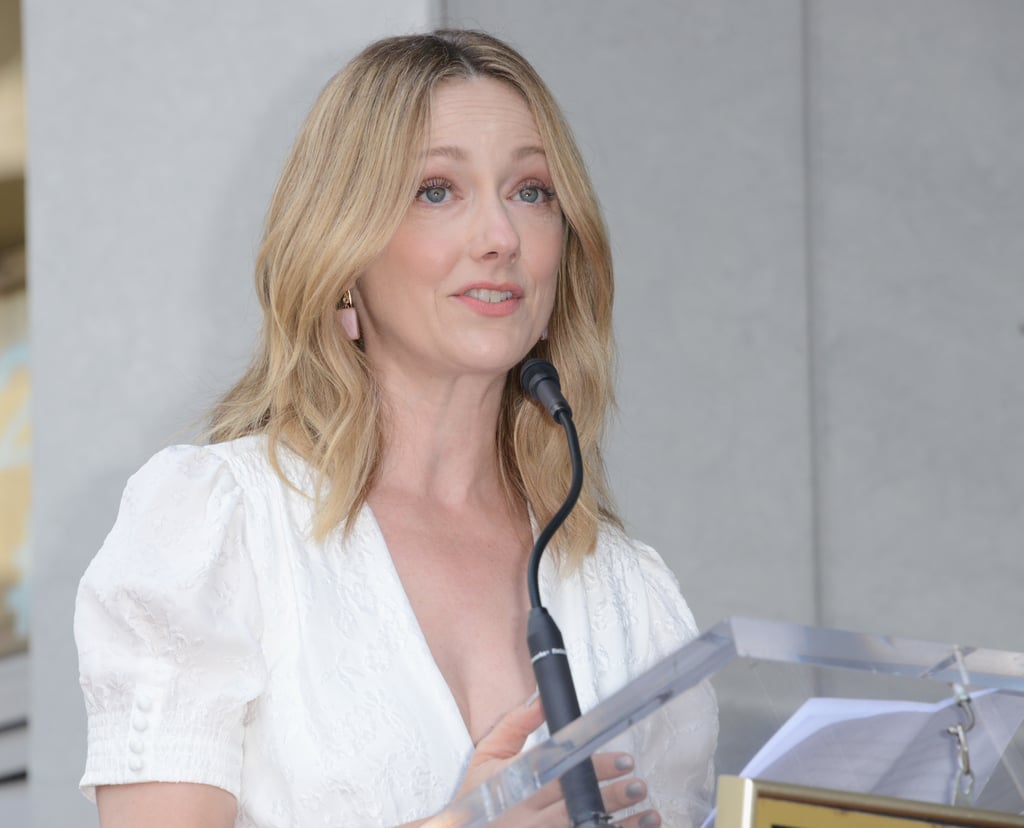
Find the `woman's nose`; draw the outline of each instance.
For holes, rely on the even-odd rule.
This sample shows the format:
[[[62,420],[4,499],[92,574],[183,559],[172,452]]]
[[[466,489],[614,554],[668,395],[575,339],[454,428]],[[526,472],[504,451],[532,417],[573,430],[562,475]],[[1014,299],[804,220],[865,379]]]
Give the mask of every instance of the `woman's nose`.
[[[513,260],[518,256],[520,245],[520,237],[509,213],[509,204],[503,199],[495,195],[478,204],[474,225],[474,252],[477,258],[486,259],[506,259]]]

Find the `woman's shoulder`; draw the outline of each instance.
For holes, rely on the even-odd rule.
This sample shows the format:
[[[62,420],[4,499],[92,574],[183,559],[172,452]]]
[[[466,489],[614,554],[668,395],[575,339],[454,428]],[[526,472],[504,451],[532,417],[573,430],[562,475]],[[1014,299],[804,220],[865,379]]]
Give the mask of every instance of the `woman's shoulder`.
[[[585,564],[589,562],[591,566],[606,573],[640,580],[644,582],[667,582],[671,589],[679,591],[678,579],[657,551],[650,544],[630,536],[621,527],[604,521],[599,527],[595,547],[592,554],[584,558]]]
[[[283,446],[272,447],[267,435],[255,434],[223,442],[199,445],[193,444],[176,444],[163,448],[150,457],[137,472],[129,478],[125,494],[141,489],[191,490],[200,495],[204,489],[235,488],[244,493],[265,493],[276,491],[275,481],[287,489],[289,483],[296,489],[302,489],[308,485],[308,469],[303,461]],[[277,471],[287,478],[287,483]]]
[[[277,474],[269,452],[268,440],[262,436],[254,436],[208,445],[171,445],[155,453],[126,481],[115,522],[90,569],[94,572],[105,563],[116,570],[128,560],[153,562],[157,558],[188,568],[190,560],[201,569],[214,548],[235,546],[245,537],[251,542],[262,526],[275,521],[275,515],[287,516],[289,525],[308,520],[308,509]],[[279,464],[290,478],[301,479],[301,468],[290,455]]]
[[[593,558],[607,565],[612,559],[626,565],[641,567],[655,567],[664,566],[664,562],[654,548],[646,543],[628,535],[624,529],[608,521],[602,521],[599,525]]]
[[[613,592],[619,600],[628,606],[633,617],[643,616],[652,624],[670,624],[675,630],[675,636],[687,638],[697,636],[698,630],[693,615],[683,595],[677,575],[651,545],[629,536],[621,527],[605,522],[599,528],[597,542],[593,553],[584,559],[585,582],[592,585],[599,584],[601,589]]]
[[[551,597],[551,611],[562,630],[568,652],[577,654],[574,670],[581,669],[581,704],[589,705],[617,690],[661,659],[698,635],[693,616],[682,594],[676,576],[651,546],[628,536],[621,528],[606,524],[600,528],[595,549],[581,561],[576,570],[551,583],[545,594]]]
[[[131,479],[147,479],[153,476],[180,476],[186,479],[193,479],[217,470],[231,474],[243,473],[248,470],[260,471],[270,467],[269,444],[266,435],[247,436],[224,442],[207,444],[175,444],[162,448],[150,457]]]

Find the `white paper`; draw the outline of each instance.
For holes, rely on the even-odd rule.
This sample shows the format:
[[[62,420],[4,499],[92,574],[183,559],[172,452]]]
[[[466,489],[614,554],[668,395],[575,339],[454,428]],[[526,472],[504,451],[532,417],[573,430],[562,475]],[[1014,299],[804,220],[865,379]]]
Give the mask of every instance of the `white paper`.
[[[747,764],[740,775],[749,778],[946,804],[952,803],[958,762],[957,741],[945,728],[964,721],[963,713],[953,699],[933,704],[901,701],[828,698],[813,698],[804,703]],[[988,690],[971,695],[976,725],[966,734],[975,795],[983,791],[1024,720],[1024,696]],[[1024,803],[1024,793],[1018,781],[1017,799]],[[713,814],[704,824],[713,824]],[[999,778],[1005,786],[1006,773]]]

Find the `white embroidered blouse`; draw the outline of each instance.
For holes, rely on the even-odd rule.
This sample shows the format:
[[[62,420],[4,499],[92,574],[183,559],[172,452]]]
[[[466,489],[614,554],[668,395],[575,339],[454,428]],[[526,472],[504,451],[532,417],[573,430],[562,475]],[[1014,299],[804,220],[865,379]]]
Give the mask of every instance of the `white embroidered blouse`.
[[[115,525],[81,581],[74,625],[88,719],[88,757],[81,787],[92,798],[95,786],[150,781],[187,781],[219,786],[238,799],[236,826],[391,826],[437,813],[452,799],[473,748],[465,724],[419,628],[371,510],[364,507],[347,539],[338,531],[321,543],[311,541],[312,501],[283,484],[270,465],[265,438],[251,437],[207,447],[177,446],[160,451],[128,482]],[[596,550],[575,573],[565,577],[542,563],[541,594],[564,634],[582,708],[588,709],[697,633],[674,576],[652,549],[604,528]],[[709,806],[718,716],[712,691],[700,686],[624,736],[617,746],[632,751],[667,826],[699,825]],[[282,449],[284,471],[301,487],[311,479],[303,462]],[[526,747],[546,735],[538,730]]]

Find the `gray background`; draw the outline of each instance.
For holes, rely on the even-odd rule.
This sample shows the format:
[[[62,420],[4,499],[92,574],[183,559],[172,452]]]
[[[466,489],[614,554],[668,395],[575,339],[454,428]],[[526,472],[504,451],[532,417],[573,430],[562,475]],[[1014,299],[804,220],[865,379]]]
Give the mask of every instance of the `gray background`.
[[[371,38],[446,23],[485,27],[515,43],[546,77],[574,125],[606,211],[617,261],[620,415],[608,448],[612,475],[631,532],[657,546],[678,574],[701,625],[743,614],[1024,650],[1024,508],[1024,3],[1008,0],[740,1],[564,2],[252,2],[189,0],[30,0],[24,10],[29,132],[29,266],[34,388],[34,573],[30,782],[34,826],[95,824],[94,810],[75,791],[84,756],[84,721],[70,624],[76,582],[113,521],[123,481],[155,450],[193,434],[192,424],[244,365],[258,321],[250,276],[262,215],[291,138],[327,76]]]

